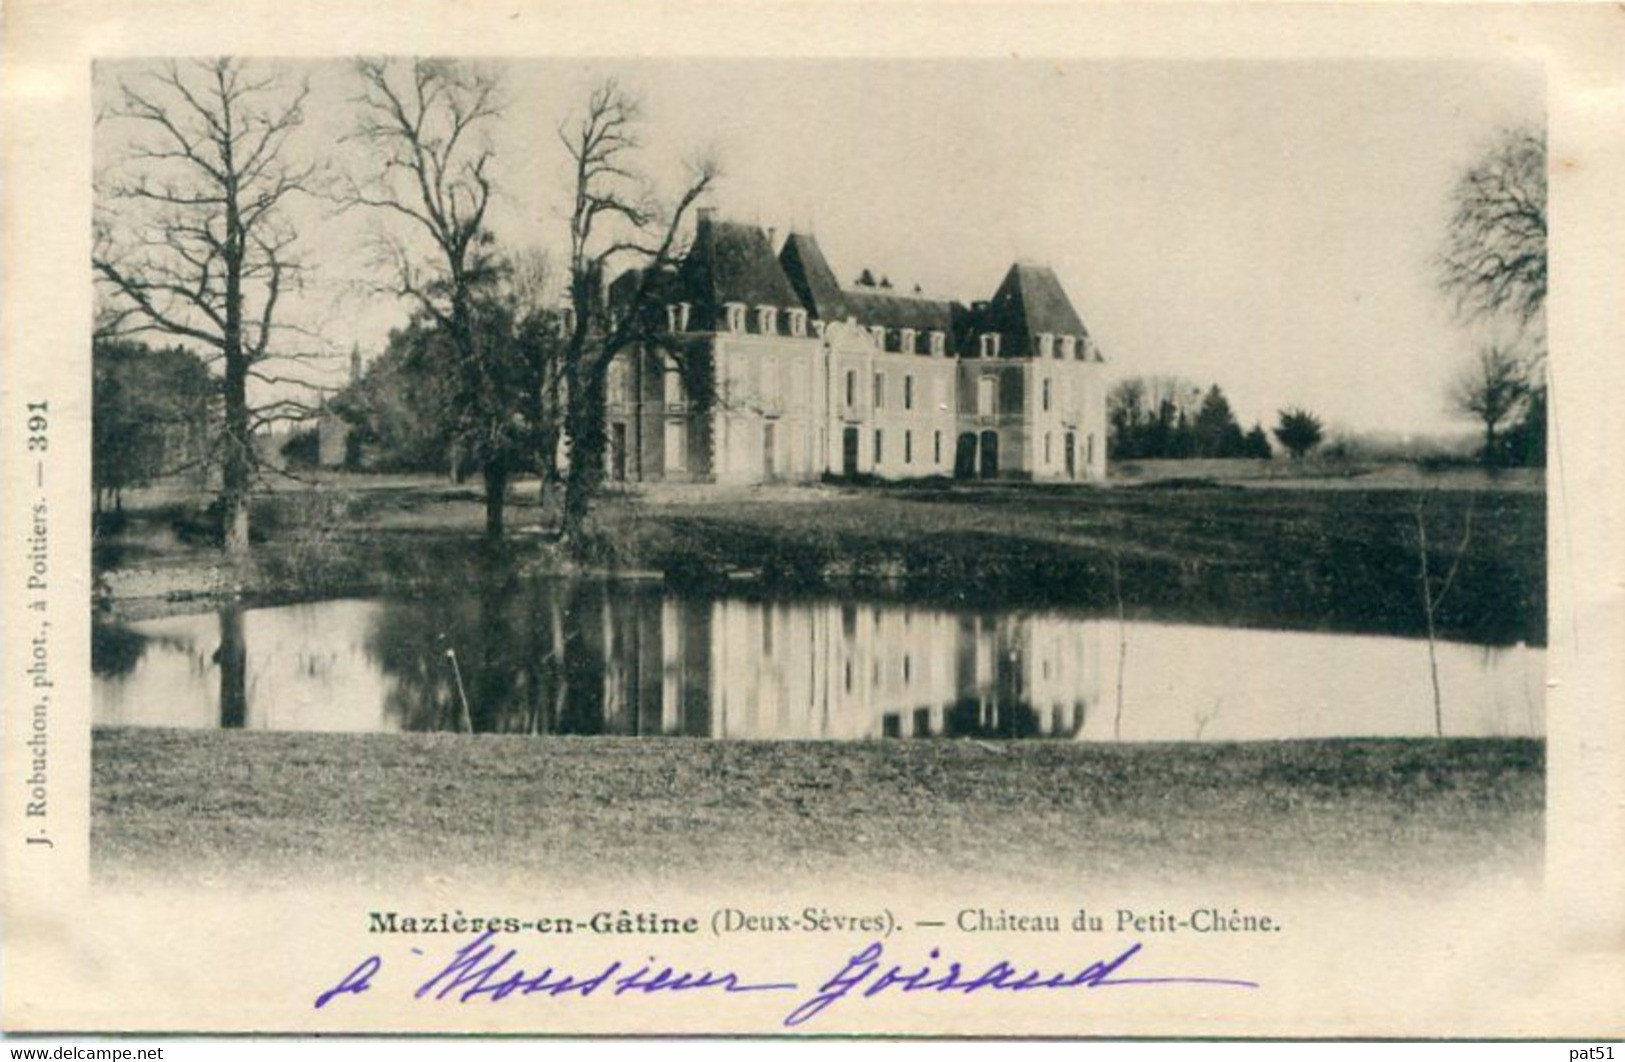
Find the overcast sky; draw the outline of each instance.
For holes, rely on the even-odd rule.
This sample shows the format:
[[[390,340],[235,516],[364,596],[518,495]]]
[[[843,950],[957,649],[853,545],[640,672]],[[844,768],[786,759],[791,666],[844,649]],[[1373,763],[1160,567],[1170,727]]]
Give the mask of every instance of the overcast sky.
[[[899,286],[968,301],[989,297],[1012,260],[1052,264],[1117,375],[1174,374],[1223,386],[1242,421],[1271,420],[1281,405],[1304,404],[1336,428],[1403,433],[1470,429],[1446,410],[1446,381],[1481,337],[1455,321],[1433,282],[1430,260],[1443,234],[1451,185],[1501,127],[1544,123],[1543,84],[1538,67],[1458,62],[1060,62],[1012,61],[778,60],[543,61],[499,63],[508,102],[502,121],[490,127],[501,199],[490,220],[504,243],[557,249],[563,237],[568,162],[552,130],[602,76],[613,75],[644,101],[647,168],[659,186],[676,191],[684,155],[712,148],[726,171],[712,203],[722,216],[816,234],[838,275],[848,283],[866,266]],[[306,261],[319,268],[304,314],[319,306],[332,347],[373,352],[407,308],[347,286],[365,275],[364,229],[380,220],[332,216],[318,203],[299,206]],[[364,166],[358,147],[337,140],[353,121],[355,84],[343,63],[297,64],[313,81],[309,123],[298,145],[342,165]],[[102,122],[97,132],[99,164],[116,161],[124,123]],[[140,72],[139,63],[101,67],[98,84]]]

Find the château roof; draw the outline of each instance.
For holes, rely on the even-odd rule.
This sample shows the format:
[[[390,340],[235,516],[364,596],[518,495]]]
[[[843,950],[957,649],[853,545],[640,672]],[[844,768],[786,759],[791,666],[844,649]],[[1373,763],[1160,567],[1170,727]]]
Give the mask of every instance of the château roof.
[[[732,302],[755,306],[797,307],[801,304],[773,253],[767,235],[760,227],[740,223],[715,220],[703,214],[698,221],[694,242],[680,269],[681,287],[695,302],[713,308]]]
[[[699,214],[693,245],[670,279],[659,278],[656,286],[672,301],[688,301],[696,307],[698,328],[718,327],[720,310],[727,303],[805,309],[812,317],[826,321],[855,320],[858,324],[925,333],[938,330],[949,336],[950,350],[963,349],[977,332],[1000,332],[1005,338],[1000,351],[1007,357],[1036,357],[1040,334],[1087,338],[1088,332],[1054,272],[1049,266],[1018,262],[1009,269],[991,301],[969,308],[961,303],[874,287],[842,288],[814,235],[792,231],[776,256],[768,233],[754,224],[716,220],[708,210]],[[630,270],[616,284],[636,283],[636,273]]]
[[[883,325],[888,328],[911,329],[922,332],[933,330],[950,332],[953,324],[953,306],[950,302],[894,293],[886,288],[843,291],[849,314],[865,325]]]
[[[986,315],[985,327],[1011,337],[1004,347],[1006,355],[1030,355],[1036,353],[1035,337],[1041,334],[1087,336],[1088,332],[1051,267],[1026,263],[1017,263],[1011,267],[990,303]]]
[[[781,251],[778,259],[791,284],[813,316],[827,321],[854,318],[861,324],[926,332],[932,330],[951,331],[954,316],[953,304],[948,301],[903,294],[884,288],[841,288],[814,235],[792,232]]]
[[[810,314],[824,320],[840,320],[848,316],[847,304],[839,285],[815,237],[807,234],[793,232],[788,237],[779,255],[779,263],[789,282]]]

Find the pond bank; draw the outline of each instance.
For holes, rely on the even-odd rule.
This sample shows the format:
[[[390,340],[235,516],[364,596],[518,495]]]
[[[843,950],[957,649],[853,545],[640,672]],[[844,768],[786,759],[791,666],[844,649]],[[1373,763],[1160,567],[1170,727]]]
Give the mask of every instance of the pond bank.
[[[1538,877],[1543,843],[1545,744],[1534,740],[1365,740],[1205,745],[1115,745],[1049,742],[889,741],[854,744],[643,739],[294,734],[120,729],[94,732],[91,837],[97,879],[183,878],[196,883],[275,885],[310,879],[401,885],[408,881],[511,877],[558,885],[630,880],[680,881],[715,875],[896,876],[1078,887],[1137,875],[1198,880],[1204,875],[1281,884],[1382,882],[1444,888],[1493,872]]]
[[[222,575],[216,553],[177,534],[175,504],[133,510],[124,528],[97,541],[97,578],[104,605],[117,616],[202,608],[235,593],[260,603],[429,588],[514,573],[634,573],[704,590],[746,584],[777,594],[862,590],[939,603],[1147,610],[1213,623],[1416,636],[1426,633],[1418,594],[1424,536],[1430,570],[1457,574],[1435,617],[1440,636],[1492,644],[1545,644],[1545,494],[1527,489],[1447,490],[1227,486],[1210,482],[1122,489],[930,483],[867,486],[654,489],[605,496],[579,553],[569,555],[546,536],[553,516],[536,508],[532,492],[515,493],[508,539],[494,554],[480,546],[481,503],[474,492],[434,484],[369,486],[366,477],[345,477],[321,491],[285,492],[259,499],[255,523],[264,538],[247,570],[232,579]]]

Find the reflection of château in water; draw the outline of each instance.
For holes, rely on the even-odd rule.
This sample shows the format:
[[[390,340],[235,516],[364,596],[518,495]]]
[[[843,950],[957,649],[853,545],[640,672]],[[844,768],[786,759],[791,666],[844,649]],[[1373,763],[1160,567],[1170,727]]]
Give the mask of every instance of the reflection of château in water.
[[[92,644],[96,726],[214,727],[314,731],[475,731],[514,734],[680,735],[743,739],[856,739],[923,736],[1066,737],[1088,741],[1240,741],[1363,736],[1432,737],[1436,724],[1427,642],[1400,638],[1219,628],[1046,613],[968,611],[869,603],[686,598],[655,588],[576,581],[502,581],[428,599],[349,600],[164,617],[125,625],[97,624]],[[1537,736],[1543,733],[1544,654],[1540,650],[1439,643],[1435,646],[1446,736]]]
[[[643,609],[627,610],[607,598],[603,602],[606,660],[622,661],[604,670],[603,730],[615,733],[676,733],[712,737],[836,739],[943,736],[1073,736],[1081,729],[1098,685],[1097,651],[1082,625],[1048,624],[1029,616],[980,617],[886,605],[661,600],[655,624]]]

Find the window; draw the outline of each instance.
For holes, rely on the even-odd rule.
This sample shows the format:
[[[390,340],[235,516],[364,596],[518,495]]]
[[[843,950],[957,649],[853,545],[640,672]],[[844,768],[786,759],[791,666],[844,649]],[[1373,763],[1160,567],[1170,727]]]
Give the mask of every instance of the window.
[[[727,303],[726,308],[726,325],[727,331],[735,333],[743,333],[745,329],[745,305],[736,303]]]
[[[1069,359],[1075,357],[1077,344],[1075,336],[1063,336],[1061,339],[1061,346],[1057,356],[1062,358]]]
[[[775,359],[765,359],[762,368],[762,384],[761,393],[764,403],[771,405],[776,404],[780,396],[778,365]]]
[[[997,389],[997,379],[991,375],[985,375],[978,378],[977,395],[977,413],[981,416],[991,416],[996,412]]]
[[[874,462],[877,466],[883,461],[883,431],[877,428],[874,432]]]
[[[942,432],[938,430],[934,432],[933,449],[933,462],[939,466],[942,461]]]
[[[904,410],[912,410],[914,407],[914,378],[912,374],[907,374],[904,380]]]
[[[904,444],[904,464],[912,464],[912,431],[905,429]]]
[[[845,375],[845,405],[849,408],[855,406],[855,376],[856,374],[854,370],[848,370]]]
[[[905,328],[900,331],[900,347],[903,352],[910,353],[917,352],[916,331],[910,328]]]
[[[684,421],[674,420],[666,422],[664,431],[665,467],[666,472],[680,472],[686,469],[685,438]]]
[[[985,358],[998,357],[1000,352],[1000,333],[993,332],[980,335],[980,356]]]
[[[825,335],[826,322],[820,320],[813,322],[814,335],[821,340]]]
[[[674,367],[668,367],[664,374],[664,401],[669,405],[676,405],[684,402],[684,392],[682,379],[680,371]]]
[[[671,332],[677,332],[682,330],[679,326],[679,307],[675,304],[668,304],[666,307],[667,323],[667,330]]]
[[[759,306],[757,310],[757,330],[759,334],[770,335],[777,333],[777,311],[775,307],[767,306]]]
[[[804,337],[806,333],[806,311],[801,309],[792,309],[788,311],[790,334],[795,337]]]
[[[1054,335],[1049,333],[1040,333],[1037,338],[1038,340],[1038,349],[1040,357],[1050,357],[1055,353]]]
[[[1052,463],[1052,438],[1050,433],[1046,432],[1044,436],[1044,456],[1043,460],[1046,465]]]
[[[1094,462],[1095,436],[1094,433],[1088,433],[1086,440],[1086,465],[1092,466]]]
[[[612,404],[627,401],[624,393],[626,386],[626,367],[623,359],[617,358],[611,362],[607,376],[606,388],[607,392],[606,400]]]
[[[878,350],[885,351],[887,330],[884,326],[875,326],[870,329],[870,334]]]
[[[877,372],[874,376],[873,406],[876,410],[885,408],[885,374],[881,372]]]
[[[1043,411],[1047,412],[1051,410],[1052,402],[1052,382],[1049,378],[1045,378],[1042,382],[1042,407]]]
[[[946,337],[944,332],[939,330],[932,330],[929,334],[929,351],[932,356],[944,356],[946,347]]]
[[[560,312],[560,322],[561,332],[567,335],[574,332],[576,319],[575,312],[573,307],[563,307]]]
[[[950,408],[948,394],[948,381],[940,377],[935,382],[934,392],[936,405],[939,411],[947,412]]]

